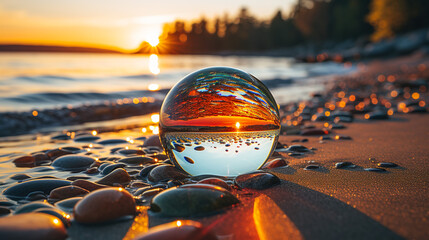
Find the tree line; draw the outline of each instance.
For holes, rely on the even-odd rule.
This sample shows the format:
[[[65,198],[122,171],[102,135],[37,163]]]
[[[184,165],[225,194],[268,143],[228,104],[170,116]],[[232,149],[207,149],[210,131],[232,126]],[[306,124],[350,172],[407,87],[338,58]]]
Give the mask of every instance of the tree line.
[[[298,0],[292,10],[286,14],[279,10],[275,13],[271,19],[265,20],[258,19],[249,12],[247,8],[242,8],[235,17],[231,17],[227,14],[210,19],[203,17],[194,21],[177,20],[174,22],[165,24],[160,39],[160,43],[155,49],[146,42],[142,43],[140,52],[145,53],[187,54],[218,53],[224,51],[261,51],[273,49],[287,48],[295,46],[308,44],[319,45],[328,42],[341,42],[349,39],[354,40],[361,38],[365,40],[377,41],[395,36],[397,34],[429,26],[429,19],[426,15],[429,11],[429,0]]]

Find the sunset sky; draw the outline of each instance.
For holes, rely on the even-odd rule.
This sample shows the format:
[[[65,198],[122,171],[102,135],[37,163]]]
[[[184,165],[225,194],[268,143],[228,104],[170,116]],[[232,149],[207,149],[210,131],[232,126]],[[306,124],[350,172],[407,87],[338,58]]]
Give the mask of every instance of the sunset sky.
[[[263,19],[271,18],[276,10],[280,9],[285,13],[289,12],[291,7],[296,0],[271,0],[267,1],[253,0],[219,0],[213,1],[191,0],[182,1],[172,0],[158,0],[154,1],[140,0],[14,0],[0,0],[0,44],[9,44],[13,43],[26,44],[45,44],[106,47],[127,50],[132,50],[138,47],[142,41],[157,38],[161,31],[162,24],[177,19],[190,20],[205,16],[209,18],[216,16],[223,16],[225,12],[234,17],[242,6],[246,6],[251,14]]]

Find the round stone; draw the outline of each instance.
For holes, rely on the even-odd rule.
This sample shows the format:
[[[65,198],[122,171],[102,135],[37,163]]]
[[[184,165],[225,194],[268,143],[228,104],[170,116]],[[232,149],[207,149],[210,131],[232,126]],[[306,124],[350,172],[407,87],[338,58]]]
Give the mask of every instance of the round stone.
[[[95,162],[95,159],[90,157],[77,155],[65,155],[67,156],[62,156],[53,161],[52,166],[59,170],[68,171],[75,171],[84,170],[88,168],[91,164]]]
[[[256,173],[251,173],[240,175],[235,178],[235,184],[241,188],[244,188],[260,190],[269,188],[274,186],[280,184],[280,179],[276,176],[270,173],[262,172],[254,172]]]
[[[16,184],[6,189],[2,194],[13,200],[20,200],[25,198],[29,194],[36,191],[42,191],[47,196],[53,189],[64,186],[70,185],[71,181],[56,179],[40,179],[38,180],[32,180]]]

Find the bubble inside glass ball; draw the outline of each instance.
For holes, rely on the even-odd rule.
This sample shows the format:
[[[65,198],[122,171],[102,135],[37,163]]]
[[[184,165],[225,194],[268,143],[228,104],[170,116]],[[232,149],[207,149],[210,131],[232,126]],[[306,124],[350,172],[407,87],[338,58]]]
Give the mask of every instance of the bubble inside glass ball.
[[[164,148],[175,165],[192,175],[211,174],[225,176],[234,176],[255,170],[264,164],[275,148],[280,130],[280,122],[277,104],[269,91],[262,82],[249,74],[237,69],[225,67],[213,67],[203,69],[192,73],[185,77],[172,88],[164,100],[161,110],[160,119],[160,137]]]

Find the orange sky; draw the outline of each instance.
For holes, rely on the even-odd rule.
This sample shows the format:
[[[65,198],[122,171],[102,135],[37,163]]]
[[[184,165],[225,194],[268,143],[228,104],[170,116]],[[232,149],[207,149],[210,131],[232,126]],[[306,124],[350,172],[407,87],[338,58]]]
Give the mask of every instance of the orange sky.
[[[188,20],[198,18],[203,15],[208,17],[221,16],[226,13],[233,17],[242,6],[247,6],[251,13],[262,18],[270,18],[277,9],[282,9],[285,13],[296,0],[271,0],[269,5],[265,1],[249,0],[223,0],[209,1],[189,0],[185,1],[167,0],[148,1],[144,0],[66,0],[55,1],[48,0],[0,0],[0,44],[18,43],[23,44],[46,44],[82,46],[104,46],[110,48],[117,48],[125,50],[135,50],[143,40],[151,40],[159,35],[163,23],[173,21],[178,18]]]

